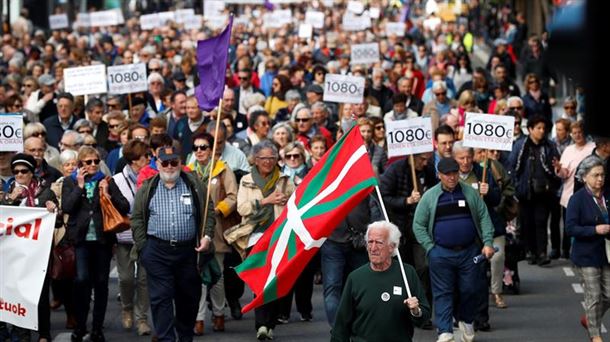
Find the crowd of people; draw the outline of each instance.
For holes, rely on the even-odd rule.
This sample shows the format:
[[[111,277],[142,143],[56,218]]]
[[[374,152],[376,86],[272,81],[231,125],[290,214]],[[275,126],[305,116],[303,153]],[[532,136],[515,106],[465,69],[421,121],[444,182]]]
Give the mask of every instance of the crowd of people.
[[[373,194],[357,205],[337,227],[299,277],[289,295],[255,309],[255,329],[258,340],[272,339],[277,325],[289,322],[293,298],[302,321],[311,321],[313,284],[322,283],[325,310],[333,341],[412,339],[414,326],[438,331],[438,342],[454,341],[454,320],[466,341],[473,341],[476,331],[490,331],[488,307],[508,308],[503,291],[520,282],[515,259],[544,267],[559,258],[571,259],[585,283],[585,314],[582,321],[592,341],[600,341],[601,317],[608,307],[610,274],[605,237],[610,231],[608,214],[610,138],[588,136],[583,127],[584,97],[582,89],[560,101],[553,96],[556,79],[545,58],[546,36],[529,35],[524,15],[507,6],[488,8],[474,1],[449,14],[435,2],[372,0],[363,7],[364,13],[350,13],[346,1],[325,8],[328,1],[281,5],[292,10],[293,21],[276,29],[263,19],[273,5],[231,5],[236,19],[231,37],[224,92],[218,109],[202,112],[194,92],[201,76],[197,71],[196,41],[216,35],[220,29],[187,30],[172,20],[150,30],[141,30],[138,15],[167,8],[139,8],[125,16],[125,25],[48,31],[33,27],[25,10],[2,40],[0,112],[23,114],[23,152],[0,152],[1,204],[45,208],[59,213],[52,252],[74,248],[75,268],[73,277],[46,277],[39,304],[39,341],[51,341],[50,315],[63,304],[72,341],[104,341],[104,322],[108,304],[110,267],[113,257],[118,268],[122,327],[160,341],[193,340],[210,320],[215,332],[224,332],[226,307],[234,319],[240,319],[244,284],[233,271],[280,214],[294,190],[334,143],[354,126],[360,131],[379,182],[383,205]],[[83,97],[65,92],[64,69],[101,63],[109,66],[136,63],[146,64],[148,91],[128,95],[94,94]],[[469,148],[462,143],[466,112],[513,116],[515,121],[512,152]],[[386,123],[417,117],[431,117],[435,151],[406,158],[387,158]],[[399,250],[416,295],[405,302],[390,300],[394,321],[379,322],[380,309],[370,300],[354,307],[350,296],[369,296],[382,287],[384,279],[401,280],[392,255]],[[326,74],[362,76],[367,80],[361,103],[324,102]],[[117,234],[104,232],[100,197],[108,198],[120,213],[131,217],[131,229]],[[379,43],[379,62],[363,65],[350,63],[351,45],[369,42]],[[324,12],[324,29],[315,29],[309,39],[295,34],[309,9]],[[30,341],[32,332],[0,322],[0,340]],[[371,27],[349,32],[341,28],[343,16],[371,16]],[[492,46],[489,59],[473,66],[473,50],[477,44]],[[385,31],[387,23],[404,22],[404,37]],[[471,259],[481,253],[487,259],[474,265]],[[381,222],[384,204],[391,222]],[[91,328],[86,324],[93,300]],[[363,289],[363,279],[377,279]]]

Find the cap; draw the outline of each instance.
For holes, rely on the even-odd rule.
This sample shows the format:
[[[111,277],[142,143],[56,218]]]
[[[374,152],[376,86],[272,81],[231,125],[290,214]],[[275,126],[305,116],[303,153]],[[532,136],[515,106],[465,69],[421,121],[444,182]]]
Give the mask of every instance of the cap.
[[[33,156],[22,153],[17,153],[19,154],[14,155],[12,159],[11,160],[11,168],[13,168],[17,165],[21,165],[25,166],[34,174],[37,163]]]
[[[318,94],[323,94],[324,92],[323,88],[319,85],[315,84],[311,84],[313,85],[308,86],[306,92],[312,92]]]
[[[180,159],[179,155],[174,147],[162,147],[159,152],[158,155],[158,159],[162,161],[174,160],[175,159]]]
[[[173,80],[178,81],[185,81],[186,79],[185,74],[181,71],[177,71],[173,73],[172,78]]]
[[[439,173],[446,174],[459,171],[459,166],[457,162],[452,158],[442,158],[439,162],[437,168]]]
[[[52,76],[48,74],[43,74],[38,78],[38,82],[40,85],[51,86],[55,84],[56,82],[53,76]]]
[[[135,96],[137,97],[132,97],[132,106],[142,105],[146,106],[147,103],[145,99],[139,96]]]

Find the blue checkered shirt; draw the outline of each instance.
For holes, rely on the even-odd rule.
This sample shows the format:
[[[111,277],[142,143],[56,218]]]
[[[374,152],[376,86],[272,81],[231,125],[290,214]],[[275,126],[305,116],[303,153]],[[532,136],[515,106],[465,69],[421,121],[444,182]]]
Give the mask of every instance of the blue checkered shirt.
[[[192,194],[186,183],[179,177],[173,189],[169,189],[160,181],[149,207],[150,214],[148,222],[148,229],[147,234],[151,235],[163,240],[172,241],[184,241],[193,240],[196,235],[196,227],[193,207],[196,194]]]

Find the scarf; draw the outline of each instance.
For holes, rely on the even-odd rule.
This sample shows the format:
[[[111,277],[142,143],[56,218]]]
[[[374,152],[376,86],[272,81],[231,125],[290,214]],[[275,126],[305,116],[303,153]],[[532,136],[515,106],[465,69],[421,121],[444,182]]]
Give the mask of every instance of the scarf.
[[[303,174],[306,168],[306,164],[301,164],[300,166],[296,168],[292,168],[286,165],[283,170],[282,174],[288,176],[290,180],[294,182],[295,175],[301,178],[303,178],[301,175]]]
[[[22,193],[24,202],[21,202],[23,206],[24,203],[26,207],[35,207],[36,205],[35,199],[39,192],[41,188],[41,181],[36,178],[32,178],[28,186],[18,184],[16,181],[13,184],[11,191],[18,186],[23,189]]]
[[[393,120],[396,121],[407,119],[408,110],[404,110],[406,111],[402,113],[397,113],[395,110],[393,113]]]
[[[265,205],[261,205],[258,200],[256,203],[256,210],[251,219],[255,225],[253,232],[264,232],[273,223],[274,217],[274,205],[270,204]],[[275,187],[280,177],[280,172],[279,167],[275,166],[274,169],[267,177],[263,177],[258,171],[257,167],[253,167],[251,173],[254,182],[261,191],[264,197],[268,197],[275,189]]]

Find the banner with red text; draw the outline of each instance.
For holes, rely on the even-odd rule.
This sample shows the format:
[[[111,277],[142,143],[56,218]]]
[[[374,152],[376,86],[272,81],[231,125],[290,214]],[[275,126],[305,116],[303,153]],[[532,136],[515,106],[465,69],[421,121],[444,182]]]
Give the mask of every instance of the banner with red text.
[[[48,265],[55,223],[56,214],[48,212],[45,208],[37,208],[0,206],[0,321],[10,323],[14,325],[32,330],[38,330],[37,307]],[[47,302],[41,305],[49,305]]]

